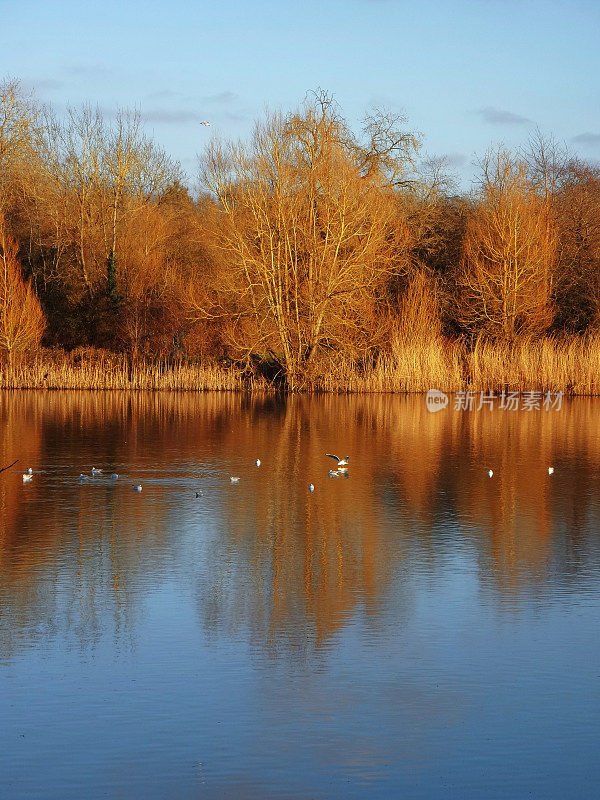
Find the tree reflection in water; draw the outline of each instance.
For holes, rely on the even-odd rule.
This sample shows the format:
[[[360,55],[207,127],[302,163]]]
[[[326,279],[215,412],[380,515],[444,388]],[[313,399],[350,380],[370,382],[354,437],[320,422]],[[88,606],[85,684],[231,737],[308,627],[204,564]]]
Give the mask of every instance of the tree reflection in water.
[[[572,580],[583,581],[591,560],[599,558],[592,533],[599,517],[595,494],[600,466],[598,401],[578,399],[564,405],[561,412],[456,411],[428,412],[423,398],[394,396],[254,398],[228,393],[19,393],[0,393],[0,463],[32,464],[37,473],[30,485],[23,486],[18,468],[0,475],[0,649],[8,657],[33,630],[73,637],[82,648],[94,647],[106,634],[128,647],[135,646],[137,622],[149,593],[172,581],[191,591],[206,634],[246,632],[254,644],[274,655],[287,649],[308,653],[323,646],[359,610],[376,627],[379,608],[393,596],[398,614],[410,614],[416,575],[434,577],[450,557],[473,561],[480,583],[501,600],[516,601],[522,592],[543,594],[557,581],[567,589]],[[328,480],[328,451],[351,454],[348,480]],[[101,478],[79,486],[77,476],[93,464],[123,476],[116,482]],[[133,481],[145,484],[142,496],[130,491]],[[229,474],[242,476],[238,486],[229,485]]]

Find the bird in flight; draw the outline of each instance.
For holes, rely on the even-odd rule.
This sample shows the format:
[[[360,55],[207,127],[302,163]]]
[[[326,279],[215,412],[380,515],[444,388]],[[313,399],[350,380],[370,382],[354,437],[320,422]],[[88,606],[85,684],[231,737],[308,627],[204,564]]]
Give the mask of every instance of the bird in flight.
[[[331,454],[326,454],[326,456],[331,458],[337,461],[338,467],[339,468],[346,468],[348,464],[349,460],[349,456],[343,457],[345,458],[340,458],[335,455]]]
[[[202,121],[200,124],[204,126],[210,126],[210,123],[207,121]]]

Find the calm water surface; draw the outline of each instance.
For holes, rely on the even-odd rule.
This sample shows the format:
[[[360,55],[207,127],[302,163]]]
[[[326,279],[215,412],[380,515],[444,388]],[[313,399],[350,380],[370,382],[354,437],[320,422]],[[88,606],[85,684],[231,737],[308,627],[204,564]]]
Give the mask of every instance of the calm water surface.
[[[424,399],[383,397],[250,400],[234,395],[0,393],[0,467],[19,457],[19,466],[0,475],[0,789],[1,798],[437,798],[584,798],[597,796],[599,787],[600,691],[600,401],[575,400],[558,411],[427,412]],[[348,478],[329,479],[327,452],[351,456]],[[93,466],[122,475],[116,482],[100,476],[81,484],[76,479]],[[32,483],[22,484],[21,473],[29,465],[35,472]]]

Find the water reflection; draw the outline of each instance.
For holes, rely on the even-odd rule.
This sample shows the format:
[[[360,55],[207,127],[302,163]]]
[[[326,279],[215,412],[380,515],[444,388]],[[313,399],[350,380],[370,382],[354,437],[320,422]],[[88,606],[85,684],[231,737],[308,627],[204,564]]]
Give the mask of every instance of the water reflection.
[[[2,587],[1,647],[4,657],[15,647],[24,628],[65,626],[90,645],[110,623],[116,636],[128,630],[148,590],[176,575],[193,586],[197,609],[208,632],[248,629],[256,642],[275,651],[283,645],[316,648],[328,640],[358,608],[373,616],[393,588],[396,602],[410,608],[411,575],[433,575],[451,558],[475,563],[480,582],[500,598],[518,598],[520,592],[547,593],[593,574],[599,553],[593,532],[599,520],[596,493],[600,471],[600,421],[595,400],[576,400],[557,412],[428,412],[422,398],[395,397],[258,399],[229,394],[20,393],[0,394],[0,463],[20,459],[19,467],[31,464],[36,472],[31,485],[21,486],[18,467],[0,476],[0,576]],[[351,453],[349,480],[327,479],[330,451]],[[118,482],[97,478],[79,486],[75,477],[95,464],[122,475]],[[140,497],[130,492],[133,481],[145,484]],[[242,475],[239,486],[226,485],[230,474]],[[306,489],[311,480],[317,488],[312,496]]]
[[[428,412],[423,397],[248,398],[231,394],[15,393],[0,393],[0,466],[19,458],[17,467],[0,475],[0,698],[8,696],[0,738],[0,770],[15,796],[274,797],[363,797],[365,787],[378,787],[374,796],[441,796],[465,797],[530,795],[532,783],[541,797],[584,796],[597,771],[579,766],[594,763],[598,724],[592,719],[598,690],[594,633],[599,603],[598,493],[600,470],[600,403],[589,399],[565,403],[561,412]],[[350,454],[348,479],[330,479],[328,452]],[[105,476],[77,482],[93,466],[105,469]],[[21,471],[32,465],[32,483],[22,484]],[[69,769],[59,769],[65,751],[73,755]],[[574,793],[572,776],[584,774]]]

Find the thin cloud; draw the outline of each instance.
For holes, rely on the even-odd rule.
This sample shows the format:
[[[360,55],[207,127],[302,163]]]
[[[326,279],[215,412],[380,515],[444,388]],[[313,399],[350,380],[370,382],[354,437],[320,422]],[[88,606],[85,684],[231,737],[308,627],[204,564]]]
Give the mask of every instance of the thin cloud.
[[[202,121],[204,118],[200,113],[184,109],[175,109],[171,110],[155,108],[141,112],[141,116],[145,121],[149,122],[167,124],[188,124]]]
[[[585,132],[576,136],[572,139],[573,143],[580,144],[591,147],[595,147],[600,145],[600,133]]]
[[[118,75],[119,71],[114,66],[100,63],[92,64],[82,64],[78,63],[67,66],[64,71],[68,75],[74,77],[81,77],[85,78],[92,77],[104,77]]]
[[[492,125],[525,125],[532,124],[532,120],[528,118],[506,110],[500,109],[492,106],[488,106],[478,110],[477,112],[485,123]]]
[[[220,121],[239,122],[245,121],[247,117],[244,113],[227,110],[220,110],[216,113],[207,111],[203,112],[184,109],[167,109],[155,108],[141,111],[141,117],[146,122],[160,124],[175,124],[179,125],[196,124],[208,119],[216,122]]]
[[[173,124],[182,125],[199,123],[207,119],[222,119],[240,121],[244,119],[244,115],[237,109],[239,99],[238,95],[231,91],[227,90],[203,96],[192,96],[168,89],[152,92],[145,97],[149,107],[141,111],[141,115],[145,122],[160,124]]]
[[[206,96],[201,99],[203,103],[218,104],[227,104],[236,102],[238,100],[238,96],[234,92],[228,91],[224,91],[219,93],[211,95]]]

